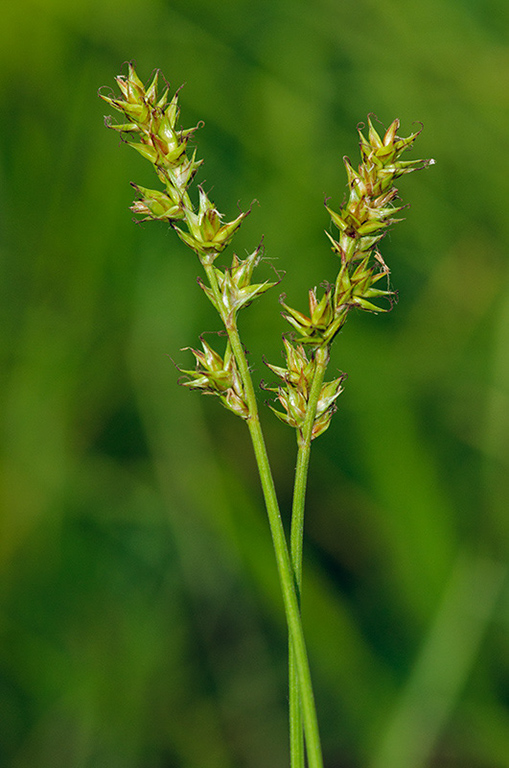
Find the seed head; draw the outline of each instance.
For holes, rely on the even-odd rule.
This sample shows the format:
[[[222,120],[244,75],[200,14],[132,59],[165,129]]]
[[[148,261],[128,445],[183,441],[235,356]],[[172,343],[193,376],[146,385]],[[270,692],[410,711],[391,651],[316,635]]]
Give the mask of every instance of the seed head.
[[[268,281],[258,284],[251,284],[252,275],[255,267],[261,259],[261,246],[243,260],[234,253],[231,268],[213,268],[221,295],[221,307],[217,304],[215,296],[212,290],[199,280],[200,285],[213,305],[219,312],[226,311],[230,321],[238,310],[249,306],[255,299],[277,283]]]
[[[197,213],[187,209],[186,216],[186,221],[189,230],[188,234],[175,226],[177,233],[183,242],[193,249],[204,263],[211,264],[227,246],[249,212],[242,212],[235,220],[222,224],[222,216],[200,185],[199,190],[199,209]]]
[[[241,379],[232,350],[228,342],[224,357],[215,352],[205,340],[201,337],[202,351],[189,348],[196,360],[196,370],[190,370],[178,369],[188,378],[180,383],[191,389],[199,389],[203,394],[214,395],[219,397],[223,405],[237,415],[244,419],[249,418],[249,410],[245,397]]]
[[[298,440],[303,441],[303,429],[309,405],[309,399],[316,366],[314,356],[308,357],[303,345],[293,345],[288,339],[284,338],[287,368],[267,364],[268,368],[281,379],[284,384],[275,388],[265,387],[270,391],[277,393],[277,398],[283,407],[284,412],[270,406],[277,417],[282,421],[297,430]],[[342,383],[345,377],[343,373],[339,378],[323,384],[316,409],[312,430],[312,440],[322,434],[329,427],[332,416],[336,409],[336,401],[343,390]]]

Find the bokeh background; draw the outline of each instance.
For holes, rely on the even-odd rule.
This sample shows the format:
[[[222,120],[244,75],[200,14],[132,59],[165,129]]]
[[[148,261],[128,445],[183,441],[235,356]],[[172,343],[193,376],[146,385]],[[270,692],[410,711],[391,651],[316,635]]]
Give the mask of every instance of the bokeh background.
[[[401,301],[390,315],[352,315],[334,350],[332,366],[349,374],[332,427],[314,444],[306,525],[304,613],[327,768],[503,768],[509,765],[509,279],[509,6],[505,0],[143,0],[22,0],[2,4],[0,32],[0,323],[1,443],[0,478],[0,764],[12,768],[271,768],[287,765],[286,635],[271,546],[247,431],[221,404],[177,386],[179,375],[170,358],[186,368],[201,332],[218,330],[218,320],[196,283],[200,264],[164,225],[133,225],[129,181],[155,186],[150,166],[102,125],[107,106],[96,97],[132,59],[145,81],[160,67],[175,90],[181,85],[182,125],[206,124],[197,136],[200,178],[228,219],[258,200],[234,244],[240,256],[264,239],[268,259],[259,276],[271,278],[270,264],[286,275],[281,286],[291,304],[305,309],[307,289],[335,276],[336,265],[323,230],[329,226],[323,199],[338,207],[345,192],[344,153],[358,161],[356,125],[372,112],[386,125],[399,116],[402,136],[424,123],[413,157],[435,157],[436,166],[399,180],[407,218],[382,243]],[[269,378],[262,358],[279,363],[283,324],[276,288],[240,316],[256,380]],[[264,409],[264,425],[287,524],[295,456],[294,434]]]

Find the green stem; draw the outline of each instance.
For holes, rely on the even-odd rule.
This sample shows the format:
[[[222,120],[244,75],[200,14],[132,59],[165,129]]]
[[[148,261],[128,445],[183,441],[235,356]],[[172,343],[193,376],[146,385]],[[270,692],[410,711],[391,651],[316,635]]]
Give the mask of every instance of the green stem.
[[[304,737],[303,722],[299,678],[292,638],[289,638],[288,648],[289,648],[288,662],[289,678],[289,714],[290,736],[290,750],[291,768],[304,768],[305,764],[304,755]]]
[[[319,347],[315,355],[315,369],[308,402],[305,420],[300,434],[294,485],[291,527],[291,559],[295,579],[296,589],[300,608],[300,603],[302,584],[302,557],[304,526],[305,499],[312,438],[312,432],[323,381],[329,358],[328,347]],[[291,768],[304,768],[303,731],[302,716],[298,680],[293,643],[290,638],[289,647],[289,698],[290,720],[290,736],[292,763]]]
[[[256,397],[247,360],[235,320],[227,316],[223,308],[216,276],[211,265],[203,264],[230,341],[244,386],[244,391],[250,414],[247,423],[250,433],[261,482],[275,554],[289,634],[295,672],[294,677],[298,682],[307,749],[309,768],[323,768],[323,762],[316,710],[308,659],[300,613],[299,600],[292,566],[270,466],[259,418]]]
[[[259,421],[252,420],[248,423],[260,473],[273,541],[288,625],[292,652],[292,663],[295,669],[294,678],[298,678],[298,690],[295,690],[295,696],[300,690],[300,702],[306,738],[308,760],[310,768],[322,768],[323,763],[316,711],[309,667],[294,576],[278,506],[267,456]],[[291,743],[291,749],[295,746]]]
[[[302,557],[303,527],[306,489],[313,429],[319,400],[326,370],[329,360],[329,350],[327,346],[321,346],[315,352],[315,370],[308,400],[305,420],[298,441],[299,445],[295,476],[292,512],[291,541],[291,548],[292,560],[296,581],[299,586],[299,592],[302,578]]]

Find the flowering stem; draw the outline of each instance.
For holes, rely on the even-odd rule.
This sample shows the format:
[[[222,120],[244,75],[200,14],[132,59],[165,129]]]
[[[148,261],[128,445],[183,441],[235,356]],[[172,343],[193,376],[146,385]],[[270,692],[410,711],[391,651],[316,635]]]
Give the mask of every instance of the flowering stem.
[[[308,758],[310,768],[319,768],[323,765],[314,697],[301,619],[296,585],[278,505],[266,450],[259,421],[257,417],[248,421],[252,441],[260,475],[269,521],[274,547],[290,637],[290,642],[293,652],[296,674],[298,678],[303,721],[305,730]]]
[[[295,477],[292,512],[291,545],[292,562],[299,591],[302,578],[302,556],[303,524],[306,488],[311,446],[313,435],[313,428],[324,378],[329,359],[329,351],[327,346],[320,346],[316,351],[314,359],[315,369],[309,396],[305,419],[299,438],[299,445]]]
[[[309,397],[305,420],[299,438],[299,444],[294,485],[291,526],[291,558],[297,594],[300,606],[302,583],[302,557],[304,526],[305,499],[310,456],[313,427],[322,386],[329,358],[328,348],[323,346],[317,349],[315,356],[315,369]],[[291,640],[289,646],[289,689],[290,733],[292,764],[292,768],[302,768],[304,763],[302,714],[299,693],[298,676],[295,660],[295,652]]]
[[[291,681],[290,731],[295,733],[296,725],[291,719],[297,719],[300,734],[304,725],[309,768],[323,768],[322,754],[314,696],[301,618],[297,583],[289,553],[268,456],[260,423],[256,398],[247,360],[240,338],[235,318],[223,311],[217,278],[211,265],[203,264],[221,314],[243,383],[245,396],[249,409],[248,425],[261,482],[275,554],[289,634],[290,657],[293,673]],[[296,759],[300,759],[299,768],[303,766],[302,735],[297,743],[297,738],[290,738],[291,765],[296,767]],[[315,400],[315,411],[320,391],[321,382]],[[301,496],[303,501],[305,488],[304,479]],[[321,373],[322,381],[325,367]],[[309,461],[309,451],[306,468]]]
[[[197,128],[179,129],[178,91],[170,101],[168,88],[158,94],[158,72],[146,89],[130,63],[127,77],[117,76],[120,98],[100,94],[102,99],[123,115],[126,123],[113,125],[108,117],[105,124],[128,138],[124,140],[152,164],[164,189],[152,190],[133,184],[139,198],[130,207],[143,221],[156,220],[172,225],[180,239],[197,254],[206,272],[210,288],[199,283],[219,313],[229,338],[224,359],[201,338],[203,351],[191,350],[197,360],[197,371],[183,371],[188,378],[184,385],[219,396],[224,405],[246,421],[251,437],[265,501],[274,548],[289,634],[290,751],[292,768],[305,768],[304,742],[309,768],[323,768],[316,712],[300,610],[304,511],[311,442],[328,428],[344,376],[323,384],[331,344],[353,306],[371,312],[387,311],[378,306],[377,299],[395,300],[392,290],[378,288],[378,282],[390,273],[376,246],[401,209],[393,204],[398,192],[392,182],[400,176],[429,165],[434,161],[399,161],[400,154],[411,147],[418,133],[405,138],[398,137],[399,120],[395,120],[381,138],[368,117],[368,138],[359,130],[362,161],[357,171],[345,157],[350,197],[338,212],[326,207],[340,235],[337,241],[327,232],[340,266],[335,286],[328,286],[320,300],[315,289],[309,292],[310,317],[284,304],[285,317],[298,335],[297,341],[284,340],[288,368],[266,364],[284,383],[275,390],[285,412],[271,408],[282,421],[297,429],[298,447],[289,549],[285,535],[258,412],[252,379],[237,325],[236,312],[276,283],[251,283],[252,270],[258,262],[259,249],[242,261],[234,254],[231,269],[212,266],[250,211],[227,223],[199,185],[199,208],[195,209],[187,191],[202,161],[186,154],[188,143]],[[310,345],[314,352],[308,359],[304,345]]]

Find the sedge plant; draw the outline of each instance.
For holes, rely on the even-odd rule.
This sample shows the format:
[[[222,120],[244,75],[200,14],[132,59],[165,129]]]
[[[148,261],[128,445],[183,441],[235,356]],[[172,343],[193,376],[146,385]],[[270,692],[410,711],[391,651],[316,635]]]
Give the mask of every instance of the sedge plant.
[[[137,197],[130,209],[144,221],[158,221],[169,225],[198,258],[204,270],[205,280],[198,282],[219,316],[227,336],[224,351],[218,351],[201,336],[201,349],[189,348],[195,359],[194,369],[181,369],[184,387],[218,397],[225,407],[244,421],[251,437],[272,536],[289,636],[289,719],[291,768],[322,768],[323,762],[314,696],[300,609],[305,498],[312,441],[328,429],[343,387],[344,375],[325,381],[332,345],[353,309],[376,313],[389,311],[396,297],[389,284],[389,270],[379,250],[380,242],[404,206],[399,205],[395,179],[431,164],[433,160],[401,160],[401,155],[412,147],[419,131],[405,138],[398,137],[399,122],[396,118],[381,136],[368,116],[367,135],[359,128],[361,161],[357,169],[344,157],[349,189],[339,212],[325,205],[338,235],[326,234],[337,262],[337,276],[333,284],[326,283],[320,296],[315,288],[309,291],[308,315],[282,302],[283,314],[292,329],[283,339],[285,366],[266,364],[279,382],[269,389],[275,394],[274,414],[297,432],[297,456],[289,543],[285,533],[261,424],[255,389],[238,325],[238,313],[279,282],[253,282],[254,271],[264,256],[260,245],[243,259],[233,254],[230,266],[217,266],[217,259],[230,244],[249,211],[227,222],[200,185],[196,204],[189,192],[202,161],[189,146],[199,125],[185,130],[179,124],[178,90],[171,98],[167,83],[160,93],[158,71],[147,87],[139,78],[132,63],[128,65],[128,75],[115,78],[121,96],[99,94],[107,104],[122,114],[124,121],[115,125],[108,116],[105,123],[152,164],[159,182],[159,189],[149,189],[132,183]]]

